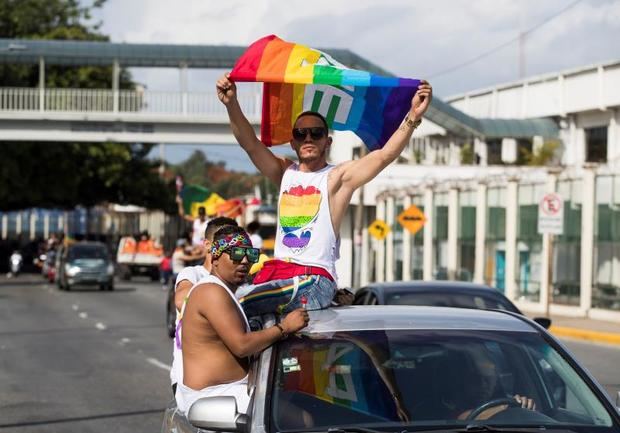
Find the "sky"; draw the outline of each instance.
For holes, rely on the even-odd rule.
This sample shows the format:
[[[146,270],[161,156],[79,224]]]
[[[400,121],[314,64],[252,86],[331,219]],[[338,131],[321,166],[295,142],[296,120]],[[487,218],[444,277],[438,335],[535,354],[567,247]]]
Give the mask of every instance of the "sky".
[[[312,0],[229,0],[225,2],[208,0],[108,0],[96,17],[103,21],[102,31],[108,34],[114,42],[223,45],[248,45],[262,36],[274,33],[284,39],[317,48],[346,48],[400,77],[425,78],[432,83],[436,97],[444,97],[517,80],[524,71],[526,77],[620,59],[620,0]],[[178,70],[141,69],[132,71],[134,78],[152,90],[176,90],[180,87]],[[220,71],[192,71],[189,75],[189,89],[198,91],[211,90]],[[181,159],[196,148],[207,149],[203,146],[184,146],[165,152],[170,161]],[[525,33],[524,44],[519,44],[519,33]],[[227,148],[219,146],[221,151],[228,154]],[[519,62],[521,51],[525,61]]]

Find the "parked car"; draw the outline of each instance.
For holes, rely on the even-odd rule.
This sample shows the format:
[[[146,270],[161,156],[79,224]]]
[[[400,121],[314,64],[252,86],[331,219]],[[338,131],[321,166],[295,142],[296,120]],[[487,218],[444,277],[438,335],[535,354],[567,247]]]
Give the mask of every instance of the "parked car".
[[[166,410],[161,432],[232,431],[250,433],[304,432],[341,432],[494,431],[501,426],[501,431],[539,432],[544,430],[558,432],[619,432],[620,415],[600,385],[568,352],[561,343],[539,325],[525,317],[509,311],[407,306],[349,306],[310,312],[310,325],[300,333],[278,342],[264,351],[251,366],[250,383],[251,399],[247,415],[238,413],[235,398],[228,396],[199,399],[190,409],[187,417],[180,414],[172,402]],[[516,402],[515,395],[534,400],[535,410],[526,409]],[[271,318],[265,321],[265,327],[274,324]]]
[[[523,314],[511,301],[498,290],[489,286],[467,282],[453,281],[408,281],[404,282],[395,282],[377,283],[361,288],[355,292],[354,304],[359,305],[416,305],[482,309],[496,309],[505,310],[520,314]],[[538,317],[533,319],[546,329],[550,327],[552,321],[548,318]]]
[[[98,285],[101,290],[114,290],[114,264],[110,259],[108,249],[105,244],[98,242],[79,242],[63,248],[57,268],[57,281],[60,289],[68,290],[77,285]]]

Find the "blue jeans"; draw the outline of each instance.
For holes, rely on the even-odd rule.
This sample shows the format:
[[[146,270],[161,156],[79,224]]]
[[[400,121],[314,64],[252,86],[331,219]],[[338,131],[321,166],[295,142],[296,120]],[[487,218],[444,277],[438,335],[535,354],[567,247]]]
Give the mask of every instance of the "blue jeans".
[[[306,298],[306,310],[317,310],[329,307],[337,289],[336,283],[327,277],[315,275],[301,275],[297,277],[271,281],[257,285],[251,287],[249,292],[239,300],[247,317],[252,317],[271,313],[284,314],[302,306],[302,297]]]

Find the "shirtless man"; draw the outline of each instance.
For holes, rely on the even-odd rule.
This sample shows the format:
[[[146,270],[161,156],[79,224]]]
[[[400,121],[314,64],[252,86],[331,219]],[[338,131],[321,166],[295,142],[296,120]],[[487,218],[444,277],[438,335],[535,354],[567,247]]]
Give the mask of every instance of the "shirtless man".
[[[226,226],[215,233],[212,249],[212,273],[189,291],[182,321],[183,382],[178,384],[175,397],[180,410],[186,415],[192,404],[200,398],[214,396],[235,396],[239,412],[246,412],[250,398],[247,387],[248,381],[249,357],[261,351],[277,341],[305,327],[308,322],[308,313],[301,308],[289,313],[279,324],[256,332],[251,332],[245,315],[234,295],[238,286],[244,283],[252,262],[258,260],[260,251],[252,247],[249,237],[242,228]]]
[[[188,266],[182,269],[176,278],[174,300],[177,312],[177,318],[176,322],[177,328],[185,298],[192,287],[204,278],[210,275],[211,267],[211,249],[214,233],[225,226],[238,226],[237,222],[233,219],[225,217],[217,217],[208,222],[204,235],[205,260],[203,264],[194,266]],[[183,377],[183,365],[181,348],[180,331],[176,333],[173,343],[173,360],[170,375],[173,394],[176,390],[177,383],[181,382]]]
[[[218,97],[227,109],[233,134],[259,171],[280,187],[278,222],[274,253],[276,260],[269,261],[255,277],[253,290],[241,299],[243,307],[249,317],[267,312],[286,312],[303,305],[310,309],[326,308],[330,305],[337,288],[335,262],[339,255],[339,238],[340,226],[354,191],[371,180],[398,157],[409,142],[413,131],[419,124],[432,99],[432,87],[424,80],[411,100],[411,107],[402,123],[382,148],[370,152],[362,158],[334,166],[327,163],[327,154],[332,143],[326,119],[319,113],[310,111],[301,113],[297,118],[292,131],[291,146],[297,155],[298,162],[275,155],[258,138],[238,103],[236,86],[225,73],[216,83]]]

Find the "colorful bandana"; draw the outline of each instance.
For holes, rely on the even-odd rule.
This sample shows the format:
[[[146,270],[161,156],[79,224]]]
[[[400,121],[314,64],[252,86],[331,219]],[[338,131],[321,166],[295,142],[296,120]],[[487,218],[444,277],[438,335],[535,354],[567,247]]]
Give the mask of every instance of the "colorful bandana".
[[[211,248],[212,258],[215,259],[220,257],[223,253],[223,252],[232,247],[241,246],[252,247],[252,243],[249,237],[244,234],[240,233],[236,235],[228,235],[221,239],[215,241]]]

